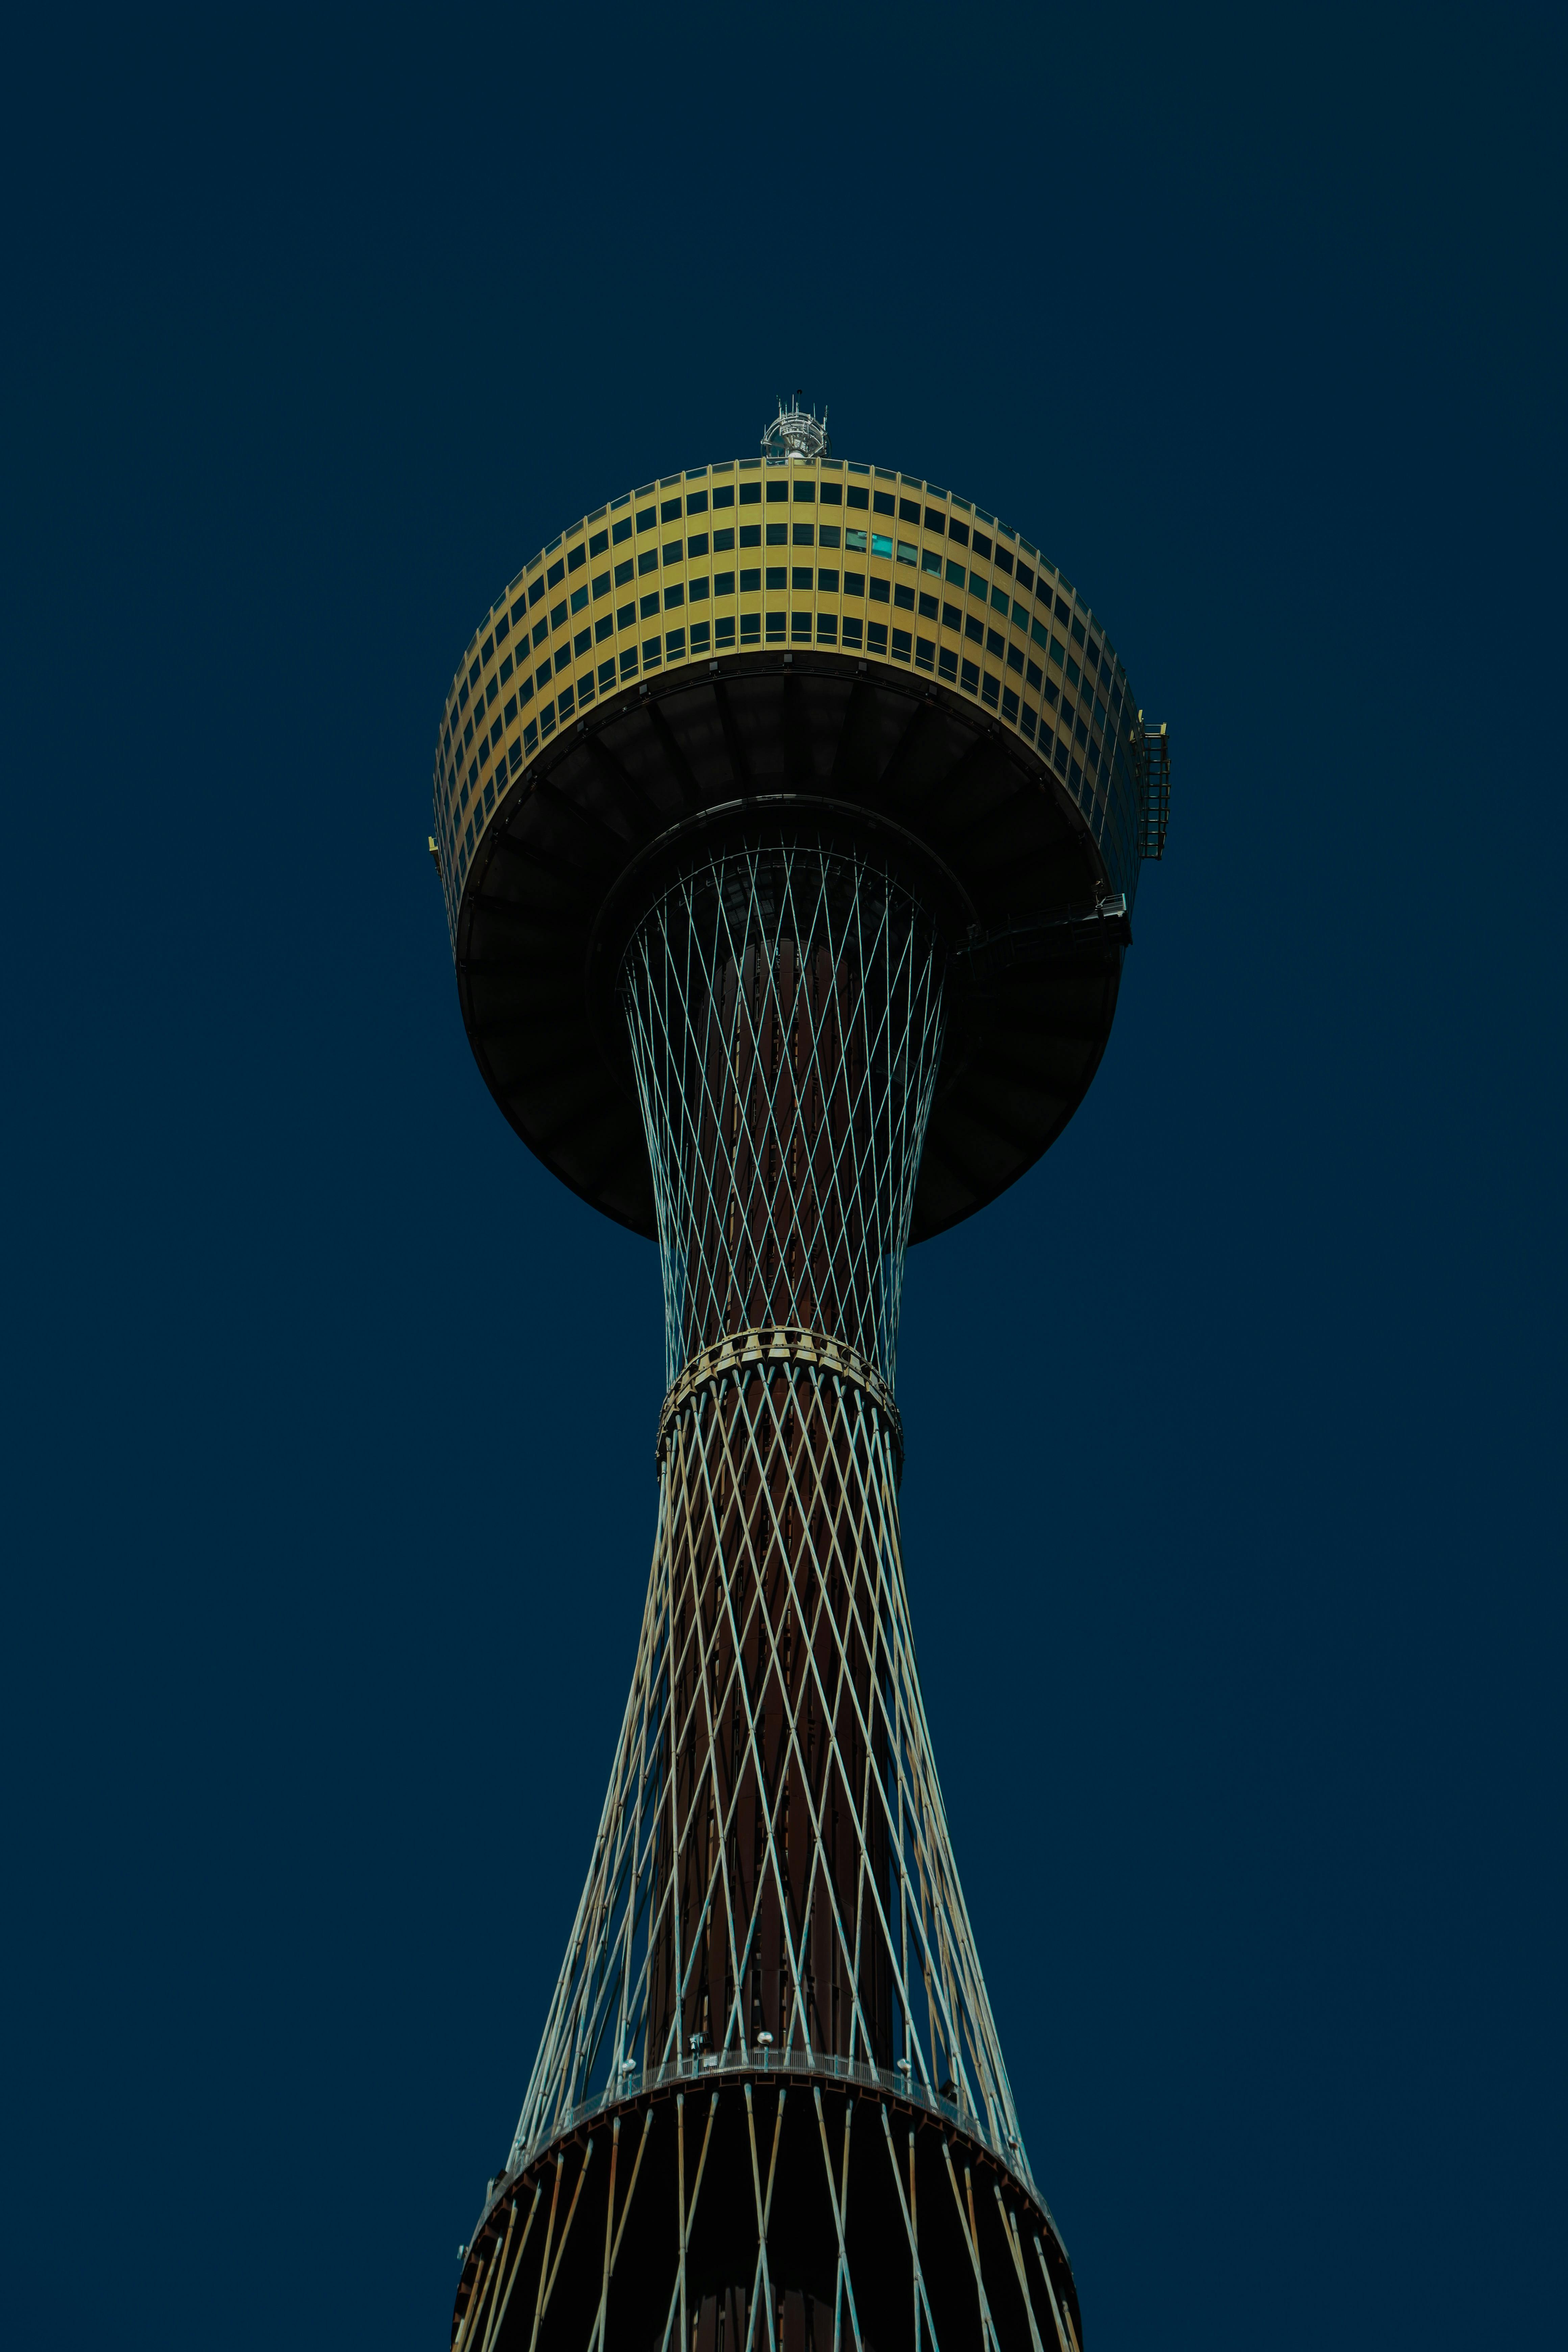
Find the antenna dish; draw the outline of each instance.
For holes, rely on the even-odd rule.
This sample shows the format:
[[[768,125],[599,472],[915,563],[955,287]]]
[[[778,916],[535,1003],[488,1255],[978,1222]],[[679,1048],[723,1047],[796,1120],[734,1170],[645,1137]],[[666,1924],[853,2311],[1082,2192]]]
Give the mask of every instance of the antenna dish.
[[[805,394],[797,389],[787,407],[781,397],[777,416],[765,430],[761,444],[763,456],[773,462],[807,462],[831,454],[831,441],[827,432],[827,407],[818,420],[814,406],[808,410],[800,406]]]

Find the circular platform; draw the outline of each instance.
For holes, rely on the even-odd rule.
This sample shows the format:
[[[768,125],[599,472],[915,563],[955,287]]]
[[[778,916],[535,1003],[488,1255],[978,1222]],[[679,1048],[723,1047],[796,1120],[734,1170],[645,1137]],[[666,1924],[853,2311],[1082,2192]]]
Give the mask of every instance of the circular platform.
[[[949,1034],[917,1192],[911,1239],[925,1238],[979,1209],[1024,1172],[1061,1131],[1091,1080],[1110,1029],[1138,867],[1138,712],[1123,672],[1093,616],[1028,543],[962,499],[887,472],[820,460],[811,466],[738,462],[669,478],[590,516],[528,565],[475,636],[444,715],[434,783],[442,867],[463,1017],[479,1069],[510,1123],[551,1170],[602,1211],[650,1237],[656,1227],[646,1148],[614,999],[619,946],[670,871],[725,835],[811,833],[888,859],[930,908],[948,952]]]

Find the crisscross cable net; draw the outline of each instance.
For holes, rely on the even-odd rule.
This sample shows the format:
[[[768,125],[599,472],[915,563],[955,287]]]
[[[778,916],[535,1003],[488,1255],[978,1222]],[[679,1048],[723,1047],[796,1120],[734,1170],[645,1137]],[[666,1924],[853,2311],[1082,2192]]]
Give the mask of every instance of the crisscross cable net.
[[[737,2056],[771,2035],[775,2063],[900,2068],[1023,2166],[1016,2114],[951,1846],[915,1662],[900,1549],[894,1436],[873,1382],[806,1347],[723,1357],[724,1370],[684,1385],[661,1454],[657,1537],[634,1677],[590,1869],[511,2150],[513,2168],[628,2078],[675,2063],[692,2046]],[[627,953],[625,994],[658,1202],[671,1377],[724,1335],[784,1324],[846,1341],[890,1384],[908,1219],[942,1035],[941,949],[920,908],[883,872],[833,852],[786,846],[713,860],[670,892],[646,919]]]
[[[665,1286],[668,1381],[703,1346],[727,1331],[781,1324],[842,1337],[893,1383],[899,1294],[920,1158],[942,1043],[942,973],[939,942],[921,907],[885,870],[813,844],[747,847],[703,863],[668,891],[640,925],[624,963],[622,986],[653,1174]]]

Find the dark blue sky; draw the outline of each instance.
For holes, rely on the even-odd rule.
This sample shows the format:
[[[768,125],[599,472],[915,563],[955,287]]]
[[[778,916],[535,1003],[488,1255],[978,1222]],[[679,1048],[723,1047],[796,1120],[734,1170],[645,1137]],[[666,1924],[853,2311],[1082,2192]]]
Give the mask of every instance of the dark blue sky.
[[[1076,2262],[1090,2352],[1558,2339],[1563,2214],[1563,942],[1554,873],[1563,793],[1563,31],[1544,8],[1216,14],[1029,9],[838,15],[526,12],[61,19],[12,37],[3,100],[5,1191],[2,2336],[66,2347],[444,2345],[458,2245],[509,2138],[586,1861],[631,1663],[652,1535],[660,1328],[655,1255],[554,1186],[502,1124],[467,1054],[426,838],[429,746],[451,666],[496,588],[563,522],[651,473],[751,449],[779,391],[829,399],[838,451],[928,473],[1004,512],[1085,590],[1174,746],[1170,854],[1145,872],[1115,1035],[1089,1100],[1050,1158],[988,1213],[911,1258],[901,1349],[905,1541],[923,1674],[958,1854],[1032,2155]]]

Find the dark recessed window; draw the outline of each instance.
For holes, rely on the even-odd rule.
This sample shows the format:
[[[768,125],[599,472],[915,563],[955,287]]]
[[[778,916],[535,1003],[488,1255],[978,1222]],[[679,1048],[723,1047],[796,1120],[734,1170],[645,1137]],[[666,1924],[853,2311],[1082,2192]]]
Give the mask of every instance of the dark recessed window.
[[[1028,685],[1037,692],[1041,688],[1043,682],[1041,667],[1032,659],[1027,662],[1026,672]]]
[[[954,519],[950,520],[948,527],[948,535],[955,543],[965,547],[969,542],[969,527]]]
[[[868,494],[866,488],[851,485],[847,488],[847,503],[850,509],[864,509],[868,507]]]
[[[979,672],[977,664],[966,659],[962,662],[960,681],[963,690],[972,695],[977,695],[979,690]]]
[[[940,536],[945,531],[947,518],[944,510],[928,507],[924,510],[924,526],[929,530]]]
[[[684,603],[685,593],[683,585],[678,583],[667,587],[664,593],[664,604],[666,611],[680,608]]]
[[[689,594],[691,601],[704,601],[708,598],[710,591],[710,582],[706,575],[690,579],[689,583]]]
[[[1069,622],[1071,617],[1071,607],[1059,594],[1055,597],[1055,615],[1064,622]]]
[[[812,616],[809,611],[798,611],[792,614],[791,633],[793,640],[810,642],[812,635]]]
[[[637,511],[636,525],[638,533],[653,527],[657,520],[656,510],[652,506]]]
[[[862,572],[847,571],[844,574],[844,593],[848,595],[862,596],[865,592],[865,576]]]
[[[487,662],[493,656],[495,643],[493,635],[486,638],[481,647],[481,661]]]
[[[624,518],[614,524],[612,535],[614,543],[618,545],[630,536],[632,529],[631,518]]]
[[[1075,615],[1070,624],[1070,631],[1075,642],[1082,647],[1085,641],[1085,631],[1082,624]]]
[[[796,545],[811,546],[814,542],[814,526],[810,523],[795,522],[793,527],[793,542]]]
[[[602,642],[613,634],[614,626],[613,616],[607,613],[596,621],[595,630],[595,642]]]
[[[712,535],[713,550],[715,553],[728,551],[733,549],[735,542],[734,528],[722,528],[715,530]]]
[[[628,603],[617,608],[616,618],[617,631],[626,631],[634,625],[636,618],[635,604]]]
[[[710,625],[705,621],[693,624],[690,628],[690,652],[694,656],[708,650],[710,639]]]
[[[526,611],[526,597],[521,594],[510,609],[510,622],[515,625]]]
[[[741,616],[741,640],[742,644],[760,641],[762,629],[762,615],[760,612],[754,612]],[[742,496],[747,488],[754,486],[742,485]]]
[[[1005,653],[1005,642],[998,632],[994,629],[987,629],[985,638],[986,650],[988,654],[999,657]]]
[[[1015,645],[1009,644],[1007,653],[1007,660],[1009,667],[1021,675],[1024,667],[1022,650]]]
[[[826,593],[837,593],[838,589],[838,573],[836,569],[819,568],[817,574],[818,592]]]
[[[739,541],[740,546],[743,549],[761,546],[762,525],[756,523],[740,526]]]
[[[685,648],[685,633],[683,628],[668,633],[665,641],[667,657],[671,660],[678,660],[684,657]]]
[[[574,571],[584,565],[586,560],[586,551],[584,546],[580,542],[569,551],[567,562],[569,571]]]
[[[992,556],[993,547],[990,537],[976,528],[973,531],[972,542],[974,552],[984,559],[988,559]]]
[[[592,641],[592,633],[590,629],[584,628],[574,636],[574,650],[579,657],[589,650]]]
[[[740,589],[742,593],[761,593],[761,573],[759,568],[742,568],[740,573]]]
[[[921,508],[919,499],[900,499],[898,505],[898,511],[900,520],[919,524],[921,519]]]
[[[770,592],[784,590],[786,583],[786,566],[768,566],[766,572],[766,587]]]
[[[1011,573],[1013,570],[1013,559],[1011,553],[999,544],[995,549],[994,561],[996,569],[1006,573]]]
[[[1022,731],[1027,740],[1034,741],[1038,721],[1038,711],[1026,701],[1019,723]]]
[[[610,574],[605,572],[595,576],[592,582],[592,593],[595,601],[609,592],[611,583]]]
[[[765,615],[766,625],[765,635],[769,641],[782,640],[785,636],[787,617],[784,611],[769,611]]]
[[[585,583],[576,588],[573,593],[571,600],[571,608],[574,614],[579,612],[584,608],[588,601],[589,591]]]
[[[872,574],[870,585],[870,595],[872,601],[887,603],[889,597],[889,584],[887,579]]]
[[[795,502],[805,503],[815,503],[816,485],[812,478],[797,478],[794,485],[794,498]]]
[[[1026,592],[1032,590],[1035,584],[1035,575],[1032,568],[1020,559],[1017,563],[1016,576],[1020,586]]]
[[[847,614],[842,621],[842,643],[847,648],[859,646],[862,639],[862,623],[859,617]]]
[[[868,624],[867,632],[868,651],[886,656],[888,632],[887,625],[872,621]]]
[[[620,658],[621,675],[623,678],[635,676],[637,668],[637,655],[635,646],[622,652]]]
[[[894,604],[903,610],[913,611],[915,603],[915,591],[910,585],[900,583],[896,585],[894,592]]]
[[[928,672],[933,670],[935,656],[935,642],[918,635],[915,641],[915,659],[917,667]]]
[[[644,668],[658,666],[661,658],[661,640],[657,636],[642,643],[642,660]]]
[[[787,482],[780,480],[769,481],[766,486],[767,502],[772,503],[787,502],[789,488]]]
[[[873,509],[876,513],[889,516],[895,513],[895,499],[891,494],[878,491],[873,494]]]
[[[791,585],[794,590],[809,592],[813,584],[813,573],[811,566],[794,566],[791,574]]]
[[[547,618],[542,618],[533,626],[531,641],[535,647],[542,644],[548,634],[549,625]]]
[[[468,676],[468,684],[471,686],[477,683],[480,673],[481,665],[477,658],[471,667]]]
[[[734,486],[716,486],[712,492],[712,505],[715,509],[733,508],[734,503]]]
[[[753,504],[761,502],[761,484],[756,482],[750,482],[740,485],[740,504]]]
[[[528,593],[528,602],[531,607],[539,601],[546,593],[544,578],[541,576],[531,584]]]
[[[948,683],[955,683],[957,678],[958,656],[956,652],[944,647],[939,652],[939,675]]]
[[[708,494],[706,489],[699,492],[689,494],[686,499],[686,510],[689,515],[706,513],[708,508]]]
[[[554,668],[557,673],[569,666],[572,658],[571,646],[563,644],[554,654]]]
[[[659,594],[655,591],[641,597],[639,606],[641,617],[646,620],[657,614],[660,608]]]
[[[1005,590],[994,586],[991,591],[990,601],[992,607],[1005,616],[1010,613],[1010,600]]]
[[[552,674],[552,666],[548,658],[540,667],[536,673],[536,683],[542,692],[547,688]]]
[[[770,546],[786,544],[789,527],[784,523],[769,521],[766,526],[766,544]]]
[[[691,535],[688,540],[687,546],[689,558],[692,560],[700,559],[707,555],[709,544],[708,534],[704,532]]]
[[[599,665],[597,673],[599,688],[601,692],[606,691],[613,688],[616,678],[616,665],[614,657]]]
[[[500,669],[499,676],[503,683],[512,674],[513,663],[512,656],[509,654],[503,657]]]
[[[824,525],[818,529],[818,544],[826,548],[837,548],[840,543],[840,529],[835,525]]]
[[[665,545],[662,551],[663,562],[667,566],[682,561],[682,542],[678,540]]]
[[[837,625],[836,615],[819,614],[817,618],[816,635],[818,643],[833,644],[837,642]]]
[[[942,609],[942,626],[956,632],[963,627],[963,615],[961,610],[952,604],[944,603]]]
[[[472,742],[474,722],[471,716],[467,722],[464,733],[464,742],[466,747]]]
[[[499,693],[499,683],[494,677],[487,682],[486,696],[487,705],[493,704]]]
[[[933,621],[937,619],[939,611],[938,601],[935,597],[922,591],[919,597],[919,608],[921,617]]]
[[[735,619],[733,615],[721,617],[715,622],[714,649],[733,646],[735,640]]]
[[[563,559],[559,559],[547,570],[546,578],[549,586],[552,588],[562,581],[564,575],[565,567]]]
[[[615,583],[617,587],[623,586],[631,581],[634,576],[634,560],[627,558],[617,563],[615,570]]]
[[[637,573],[645,575],[658,568],[658,550],[651,547],[640,551],[637,557]]]
[[[971,594],[976,596],[984,604],[987,601],[989,591],[988,583],[984,578],[977,572],[971,572],[969,577],[969,590]]]
[[[574,691],[572,686],[568,685],[562,688],[557,698],[558,708],[560,718],[563,721],[573,714],[574,705]]]
[[[608,532],[602,530],[591,536],[588,541],[588,555],[595,558],[605,551],[608,544]]]
[[[731,570],[714,573],[713,591],[715,596],[728,596],[735,593],[735,574]]]
[[[660,507],[660,520],[665,522],[679,519],[681,513],[681,501],[679,496],[663,501]]]
[[[984,633],[983,622],[973,616],[969,616],[965,622],[965,634],[968,639],[977,644],[984,643]]]
[[[842,505],[842,485],[825,481],[819,485],[819,500],[823,505]]]

